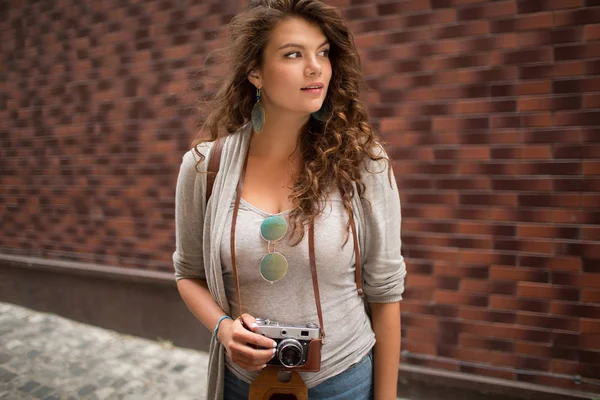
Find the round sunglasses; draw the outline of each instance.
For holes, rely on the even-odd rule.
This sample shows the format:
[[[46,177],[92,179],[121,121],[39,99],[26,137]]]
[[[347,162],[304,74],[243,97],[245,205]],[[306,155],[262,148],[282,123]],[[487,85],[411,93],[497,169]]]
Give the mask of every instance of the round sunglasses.
[[[288,266],[288,260],[280,253],[274,251],[275,242],[281,240],[285,235],[288,228],[287,221],[281,215],[269,216],[262,222],[260,230],[261,237],[267,241],[267,249],[268,253],[261,259],[259,267],[261,276],[271,284],[281,279],[287,274]],[[273,250],[270,248],[273,243]]]

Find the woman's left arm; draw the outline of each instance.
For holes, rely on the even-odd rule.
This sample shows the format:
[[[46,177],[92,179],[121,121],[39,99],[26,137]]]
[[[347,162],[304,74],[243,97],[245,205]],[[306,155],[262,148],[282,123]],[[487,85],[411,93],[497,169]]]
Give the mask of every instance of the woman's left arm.
[[[366,207],[364,214],[366,232],[364,231],[365,247],[363,271],[364,273],[363,288],[370,310],[371,323],[376,341],[374,348],[374,384],[375,400],[395,400],[397,391],[398,368],[400,360],[400,302],[404,288],[406,268],[401,252],[401,215],[399,194],[393,173],[386,162],[370,161],[360,180],[365,184],[365,198],[370,202],[370,207]],[[386,156],[382,148],[381,155]]]
[[[400,360],[400,328],[401,324],[400,317],[400,302],[394,302],[392,303],[370,303],[371,321],[376,338],[376,343],[374,349],[374,400],[395,400],[397,397],[398,367]]]

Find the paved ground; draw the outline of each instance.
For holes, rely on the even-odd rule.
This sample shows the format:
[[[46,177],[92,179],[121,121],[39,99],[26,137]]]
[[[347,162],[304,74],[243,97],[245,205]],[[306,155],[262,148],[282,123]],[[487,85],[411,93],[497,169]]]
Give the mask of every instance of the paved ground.
[[[207,354],[125,335],[72,321],[50,314],[40,313],[6,303],[0,303],[0,399],[41,399],[45,400],[66,399],[199,399],[204,400]]]

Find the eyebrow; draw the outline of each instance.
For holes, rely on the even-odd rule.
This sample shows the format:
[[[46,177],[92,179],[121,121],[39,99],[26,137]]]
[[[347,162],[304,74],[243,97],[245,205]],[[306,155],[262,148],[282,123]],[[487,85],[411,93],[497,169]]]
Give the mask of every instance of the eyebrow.
[[[293,47],[294,48],[298,48],[305,49],[305,46],[295,43],[286,43],[277,49],[277,50],[281,50],[281,49]],[[318,46],[318,48],[320,48],[328,44],[329,44],[329,40],[326,39],[325,41]]]

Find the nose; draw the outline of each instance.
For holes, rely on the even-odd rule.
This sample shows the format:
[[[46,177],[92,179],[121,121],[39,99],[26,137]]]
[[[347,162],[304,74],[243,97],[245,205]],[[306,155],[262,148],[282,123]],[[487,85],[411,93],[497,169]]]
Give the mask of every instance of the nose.
[[[305,72],[307,76],[311,76],[315,75],[320,76],[322,72],[322,67],[320,63],[316,57],[309,57],[308,60],[307,65],[305,69]]]

